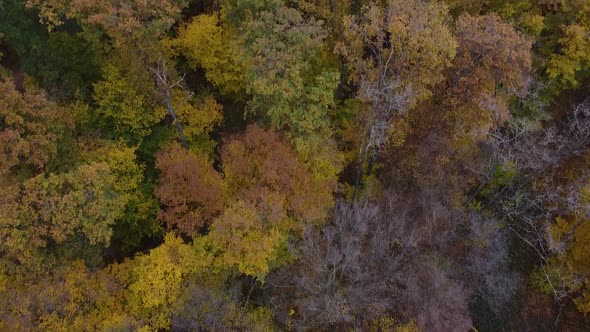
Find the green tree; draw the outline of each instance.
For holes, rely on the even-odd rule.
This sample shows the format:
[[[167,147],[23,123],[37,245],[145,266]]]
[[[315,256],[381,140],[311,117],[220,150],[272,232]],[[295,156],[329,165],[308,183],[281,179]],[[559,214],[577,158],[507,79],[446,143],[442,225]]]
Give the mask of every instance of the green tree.
[[[241,36],[238,40],[241,60],[246,68],[245,73],[246,90],[252,97],[248,104],[247,110],[249,114],[259,115],[276,129],[285,129],[295,144],[296,150],[305,156],[310,154],[325,142],[325,138],[331,136],[328,110],[334,106],[334,93],[339,81],[339,73],[322,64],[320,54],[323,42],[328,34],[320,21],[304,17],[298,10],[285,6],[282,1],[275,0],[255,1],[238,1],[227,9],[228,20],[232,27]],[[241,19],[231,21],[235,16]]]
[[[153,236],[159,233],[160,225],[156,217],[158,206],[157,200],[153,198],[153,185],[144,176],[145,166],[138,161],[136,156],[137,148],[125,146],[122,142],[116,143],[109,141],[89,142],[84,140],[83,145],[95,144],[90,151],[82,153],[81,157],[85,160],[106,163],[116,180],[113,184],[113,190],[120,194],[119,199],[125,202],[124,211],[114,226],[112,240],[115,245],[126,252],[137,249],[144,238]]]
[[[179,93],[174,93],[173,100],[176,105],[176,113],[183,126],[183,132],[191,149],[200,153],[212,156],[217,143],[211,139],[210,134],[214,133],[223,120],[222,115],[222,106],[212,95],[204,93],[193,98],[191,94],[187,96]]]
[[[155,103],[153,98],[148,91],[146,92],[141,85],[136,84],[136,81],[132,78],[136,72],[122,69],[114,65],[108,64],[103,70],[103,79],[94,85],[94,98],[98,107],[96,111],[99,117],[98,121],[104,122],[103,126],[103,130],[107,135],[113,130],[116,137],[121,137],[133,143],[137,143],[151,132],[151,128],[163,118],[165,113],[164,109]]]
[[[587,69],[590,64],[590,41],[588,37],[590,30],[587,24],[573,23],[573,24],[562,27],[563,35],[558,41],[561,48],[560,53],[554,55],[550,58],[547,69],[547,73],[551,79],[556,79],[565,86],[570,86],[575,87],[579,85],[580,74],[587,75]],[[590,23],[590,19],[588,19],[587,23]],[[590,9],[587,10],[590,14]]]

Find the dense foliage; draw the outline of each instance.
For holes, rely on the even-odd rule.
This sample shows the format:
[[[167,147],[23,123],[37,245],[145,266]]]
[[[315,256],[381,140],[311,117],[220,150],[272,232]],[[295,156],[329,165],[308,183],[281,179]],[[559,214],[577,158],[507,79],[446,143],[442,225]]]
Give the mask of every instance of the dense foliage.
[[[0,331],[221,331],[328,330],[409,331],[590,331],[590,133],[590,1],[581,0],[0,0]]]

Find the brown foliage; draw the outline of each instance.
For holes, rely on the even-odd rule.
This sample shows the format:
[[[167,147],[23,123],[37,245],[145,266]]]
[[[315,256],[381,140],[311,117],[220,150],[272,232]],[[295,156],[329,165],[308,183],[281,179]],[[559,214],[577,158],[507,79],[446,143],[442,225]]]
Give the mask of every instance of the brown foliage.
[[[499,16],[495,15],[477,16],[463,15],[458,19],[456,35],[459,45],[454,63],[454,70],[456,74],[452,79],[455,95],[467,99],[471,98],[484,91],[493,91],[495,88],[494,84],[501,84],[510,89],[517,89],[523,87],[526,78],[532,66],[531,50],[531,41],[513,28],[510,24],[503,22]]]
[[[223,167],[227,182],[229,193],[234,197],[251,202],[268,218],[274,222],[286,222],[273,217],[284,215],[283,208],[289,216],[305,222],[311,222],[320,220],[325,216],[330,203],[321,198],[332,197],[325,192],[331,192],[331,188],[314,188],[311,176],[305,165],[290,148],[279,136],[276,132],[266,131],[256,126],[250,125],[245,134],[234,137],[228,141],[224,147],[222,154]],[[291,226],[286,228],[295,228]]]
[[[38,90],[30,90],[23,94],[19,94],[11,80],[1,80],[0,85],[0,176],[17,170],[21,171],[23,167],[29,167],[35,172],[43,171],[48,162],[56,156],[58,134],[54,127],[59,116],[57,106],[46,99],[42,91]]]
[[[197,232],[199,228],[209,223],[223,209],[223,199],[222,192],[223,184],[221,176],[215,171],[205,158],[177,145],[166,151],[160,151],[157,155],[156,167],[162,172],[155,193],[164,207],[157,216],[170,227],[176,227],[185,234],[192,235]]]
[[[532,42],[495,14],[483,16],[473,16],[467,14],[460,16],[457,22],[456,33],[458,44],[457,55],[454,60],[454,67],[447,83],[448,87],[445,99],[449,107],[453,109],[466,105],[471,105],[459,110],[466,114],[458,115],[467,123],[475,121],[486,127],[495,124],[501,123],[507,119],[508,111],[504,101],[498,94],[499,87],[503,88],[504,95],[514,95],[524,88],[527,78],[532,66],[531,46]],[[483,111],[472,114],[474,109]]]
[[[89,27],[97,27],[105,32],[112,39],[114,44],[120,47],[124,43],[131,41],[140,42],[144,48],[158,39],[179,17],[182,9],[187,4],[187,0],[147,1],[135,1],[104,0],[98,1],[76,0],[65,1],[59,0],[27,0],[27,6],[38,8],[41,21],[47,24],[50,29],[63,25],[67,19],[77,19],[82,26]],[[97,37],[89,34],[92,39]],[[146,53],[152,50],[144,49]]]

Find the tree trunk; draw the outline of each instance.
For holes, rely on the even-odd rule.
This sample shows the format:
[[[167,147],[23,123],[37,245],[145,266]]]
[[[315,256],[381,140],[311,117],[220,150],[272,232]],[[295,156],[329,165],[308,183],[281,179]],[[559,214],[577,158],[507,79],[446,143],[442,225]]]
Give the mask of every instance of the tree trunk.
[[[188,144],[184,135],[183,128],[183,127],[181,123],[178,119],[174,110],[169,100],[168,99],[167,104],[167,110],[169,114],[172,118],[176,127],[182,146],[186,149],[188,149]]]
[[[20,64],[20,60],[18,55],[16,51],[9,42],[4,40],[0,40],[0,53],[4,57],[0,57],[0,65],[1,65],[11,70],[13,74],[13,78],[16,90],[21,93],[25,93],[24,84],[24,72]]]

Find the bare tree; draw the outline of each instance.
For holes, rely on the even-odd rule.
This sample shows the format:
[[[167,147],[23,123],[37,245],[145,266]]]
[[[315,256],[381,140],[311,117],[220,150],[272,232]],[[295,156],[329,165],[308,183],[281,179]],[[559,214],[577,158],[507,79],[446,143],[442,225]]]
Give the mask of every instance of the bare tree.
[[[538,131],[533,131],[518,123],[494,132],[490,133],[490,142],[503,162],[513,162],[519,171],[530,172],[540,172],[559,165],[562,161],[573,156],[579,156],[590,145],[590,98],[574,107],[571,113],[561,122]]]
[[[176,127],[181,143],[184,148],[188,148],[188,144],[185,137],[182,124],[178,118],[174,109],[172,94],[172,89],[180,85],[186,76],[184,75],[174,81],[170,81],[168,68],[165,60],[159,59],[156,65],[158,66],[149,68],[156,77],[158,88],[164,105],[167,111]],[[188,93],[184,101],[180,105],[184,103],[192,97],[193,93]]]
[[[339,202],[335,208],[331,222],[321,229],[308,229],[300,245],[292,251],[300,262],[293,267],[270,276],[269,284],[281,291],[285,287],[295,292],[293,303],[297,309],[297,319],[301,321],[301,326],[312,328],[343,325],[360,326],[364,323],[396,308],[402,310],[403,304],[400,280],[407,262],[415,248],[415,238],[410,226],[411,221],[407,215],[407,211],[400,202],[392,198],[384,208],[365,200],[357,203]]]
[[[448,277],[447,272],[440,268],[437,256],[437,246],[446,243],[433,240],[437,235],[428,231],[429,226],[437,229],[436,223],[445,224],[444,219],[450,215],[437,205],[422,207],[420,201],[407,200],[389,191],[384,202],[373,203],[364,199],[358,202],[339,202],[335,208],[330,222],[321,229],[309,229],[293,252],[298,262],[289,268],[271,274],[267,282],[272,291],[278,294],[274,298],[274,307],[281,309],[296,308],[294,316],[283,314],[284,320],[290,320],[298,326],[311,329],[340,327],[363,329],[373,320],[390,315],[401,321],[419,317],[419,324],[428,330],[445,328],[466,330],[471,327],[467,306],[468,290],[459,282]],[[437,236],[448,237],[445,231]]]
[[[359,148],[357,178],[353,196],[355,196],[363,173],[363,163],[370,157],[367,173],[371,173],[372,165],[377,155],[385,146],[390,135],[392,118],[397,115],[403,115],[418,102],[430,96],[430,89],[443,79],[442,70],[449,65],[455,52],[456,44],[446,24],[447,13],[446,7],[436,3],[412,0],[372,2],[362,8],[362,15],[354,18],[350,16],[344,18],[344,36],[345,42],[338,44],[337,49],[349,64],[354,78],[358,83],[358,97],[370,104],[370,110],[362,120],[364,127],[361,132],[361,143]]]
[[[499,313],[506,303],[512,299],[518,289],[519,283],[519,276],[509,268],[509,231],[501,227],[500,221],[492,218],[484,218],[481,214],[475,213],[471,213],[469,220],[469,226],[470,230],[467,255],[466,258],[466,268],[470,285],[486,302],[494,312]]]
[[[412,270],[408,273],[405,292],[408,293],[409,303],[413,308],[417,324],[421,331],[469,331],[474,327],[470,317],[467,305],[470,292],[463,286],[461,282],[451,278],[445,270],[441,269],[438,262],[432,257],[417,257]]]
[[[583,196],[583,189],[590,178],[590,171],[584,170],[573,180],[557,182],[560,177],[561,166],[572,158],[581,156],[587,149],[590,144],[590,98],[573,107],[572,112],[562,121],[537,131],[530,130],[520,125],[515,125],[490,133],[490,142],[495,152],[490,169],[502,165],[512,165],[516,173],[515,178],[508,184],[497,190],[487,198],[488,206],[497,218],[504,220],[509,230],[516,236],[534,250],[540,262],[540,271],[553,293],[554,299],[559,303],[570,296],[570,287],[582,282],[578,277],[555,269],[548,270],[551,257],[563,253],[568,242],[579,227],[590,218],[590,206]],[[574,215],[581,216],[567,233],[558,239],[554,238],[549,230],[556,217]]]

